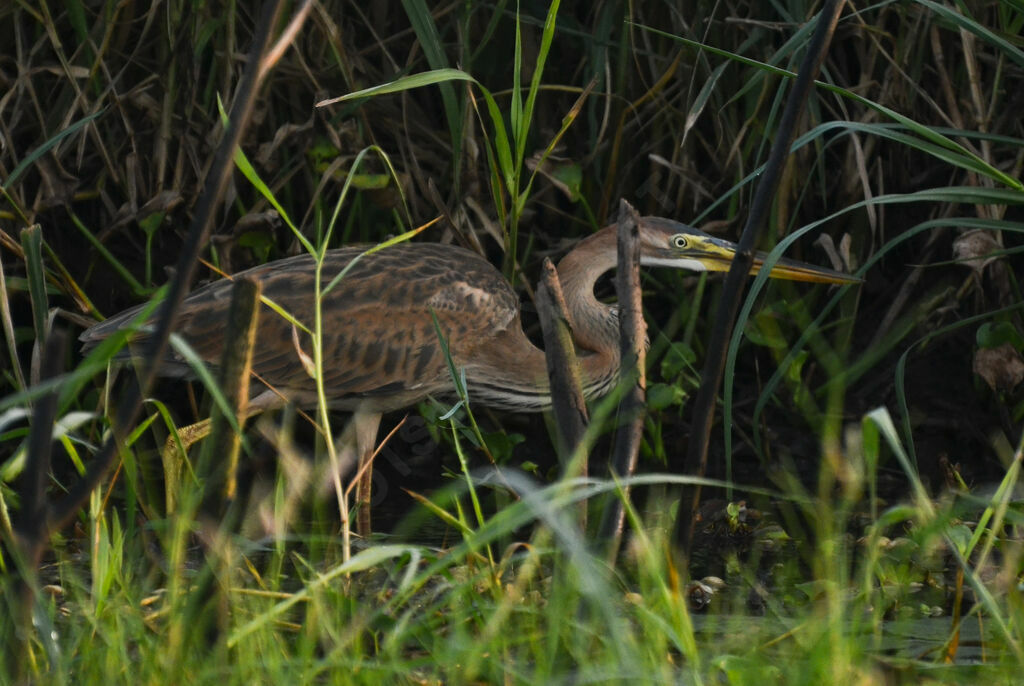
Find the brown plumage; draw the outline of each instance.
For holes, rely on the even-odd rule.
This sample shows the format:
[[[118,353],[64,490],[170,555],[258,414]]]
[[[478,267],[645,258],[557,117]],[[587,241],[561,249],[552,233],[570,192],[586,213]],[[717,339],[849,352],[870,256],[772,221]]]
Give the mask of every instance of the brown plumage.
[[[406,407],[432,396],[449,397],[454,389],[430,312],[435,314],[457,370],[465,372],[470,401],[512,411],[541,411],[551,404],[543,352],[531,343],[522,331],[518,297],[499,272],[479,255],[456,246],[426,243],[403,243],[360,258],[323,299],[324,388],[332,407],[353,411],[357,452],[362,463],[371,454],[381,413]],[[616,309],[598,301],[592,293],[596,279],[616,265],[616,226],[610,226],[586,238],[560,261],[558,271],[567,303],[574,340],[578,345],[585,395],[600,395],[616,382],[619,370]],[[261,309],[252,369],[277,392],[263,390],[250,405],[257,410],[283,405],[285,397],[302,406],[316,405],[315,385],[300,360],[291,323],[265,305]],[[640,221],[641,264],[718,272],[728,268],[735,246],[670,220],[648,216]],[[220,358],[231,284],[225,278],[198,289],[184,301],[176,330],[204,361],[212,365]],[[261,281],[263,294],[312,330],[314,261],[309,255],[285,258],[241,273]],[[781,259],[770,274],[781,278],[844,284],[856,280],[842,273]],[[135,307],[91,328],[80,336],[86,350],[132,322],[141,310]],[[366,248],[355,246],[328,251],[321,274],[324,287]],[[166,376],[189,376],[190,368],[173,352],[161,369]],[[369,498],[369,481],[360,485],[359,501],[365,503]],[[297,337],[305,353],[312,351],[307,333]],[[368,510],[360,509],[360,530],[368,529]],[[149,335],[144,325],[136,335],[136,341]],[[753,272],[759,269],[764,256],[758,255]]]

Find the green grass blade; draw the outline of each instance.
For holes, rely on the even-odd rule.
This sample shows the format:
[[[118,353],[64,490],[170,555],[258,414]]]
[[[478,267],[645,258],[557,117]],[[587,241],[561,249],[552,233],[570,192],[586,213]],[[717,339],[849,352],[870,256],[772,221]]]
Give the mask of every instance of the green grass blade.
[[[6,180],[0,183],[0,189],[7,190],[19,179],[21,175],[39,159],[66,138],[76,133],[105,112],[104,108],[75,122],[52,137],[35,149],[20,162],[12,171]]]
[[[846,89],[816,80],[818,87],[854,101],[879,112],[891,119],[903,125],[913,132],[936,145],[974,159],[979,169],[983,169],[985,175],[1017,190],[1024,190],[1024,183],[990,164],[952,140],[938,132],[935,128],[920,124],[888,107],[872,101]],[[699,42],[684,38],[647,26],[635,24],[637,28],[675,40],[685,45],[706,51],[737,62],[760,69],[772,74],[791,79],[797,77],[794,72],[777,67]]]
[[[402,0],[402,4],[431,68],[435,70],[448,69],[449,63],[443,49],[443,44],[431,11],[424,0]],[[463,132],[463,109],[456,95],[455,90],[450,83],[440,83],[440,90],[451,142],[453,163],[457,171],[460,164]],[[455,179],[459,176],[456,170]]]
[[[957,26],[968,31],[997,48],[1001,53],[1006,55],[1009,59],[1019,66],[1024,67],[1024,51],[978,22],[956,11],[951,7],[928,0],[917,0],[918,4],[928,8],[936,14],[950,21]],[[960,4],[961,8],[967,9],[964,4]]]
[[[107,249],[72,210],[69,215],[73,223],[92,246],[121,278],[128,284],[134,294],[140,296],[146,296],[153,293],[153,289],[145,286],[134,277],[130,270]]]
[[[180,355],[189,366],[210,395],[212,399],[229,423],[231,429],[240,435],[244,448],[248,452],[248,444],[239,424],[237,415],[232,411],[229,403],[223,393],[220,385],[213,376],[207,363],[199,357],[185,339],[177,334],[170,334],[170,342],[175,352]]]
[[[32,315],[33,329],[37,345],[41,346],[47,335],[47,314],[49,307],[45,284],[45,271],[42,261],[42,233],[41,228],[38,224],[22,230],[20,237],[25,256],[26,268]]]
[[[272,622],[297,604],[312,599],[314,595],[342,576],[356,572],[380,567],[385,563],[407,555],[419,556],[420,552],[418,547],[405,545],[379,545],[360,552],[347,561],[318,576],[315,581],[305,586],[261,615],[232,631],[227,638],[227,648],[234,648],[243,639]]]
[[[242,149],[238,147],[234,152],[234,161],[237,167],[251,184],[271,204],[291,230],[296,239],[300,241],[309,253],[315,253],[314,247],[301,232],[291,219],[289,214],[278,200],[273,192],[260,177]],[[224,108],[223,103],[218,94],[217,103],[222,126],[227,127],[229,123],[229,117]]]
[[[879,407],[867,414],[862,421],[862,430],[870,436],[870,432],[877,432],[885,439],[911,484],[912,494],[915,504],[923,515],[930,519],[936,515],[935,508],[921,480],[916,467],[903,447],[898,433],[887,408]],[[871,441],[878,440],[872,436]]]
[[[522,158],[519,152],[519,142],[524,133],[522,95],[521,91],[522,77],[522,45],[520,4],[518,0],[516,4],[515,31],[513,62],[513,85],[510,98],[510,122],[512,137],[516,142],[517,160]]]
[[[443,68],[401,77],[393,81],[318,102],[316,106],[321,107],[340,102],[344,102],[369,97],[400,92],[416,88],[453,81],[468,81],[480,85],[473,77],[461,70],[452,68]]]

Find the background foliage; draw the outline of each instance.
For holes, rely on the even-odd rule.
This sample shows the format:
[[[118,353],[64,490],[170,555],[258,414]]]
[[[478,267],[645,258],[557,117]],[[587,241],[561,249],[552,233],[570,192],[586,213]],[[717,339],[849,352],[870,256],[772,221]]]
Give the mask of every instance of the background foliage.
[[[865,284],[841,292],[775,282],[752,304],[724,391],[724,416],[712,448],[713,475],[737,485],[707,510],[706,554],[680,569],[666,554],[665,476],[639,490],[630,549],[610,568],[581,553],[586,540],[565,535],[537,499],[494,494],[485,519],[431,538],[417,533],[339,566],[329,506],[313,504],[278,475],[299,472],[316,445],[296,421],[297,448],[268,428],[270,449],[251,458],[270,479],[265,504],[279,528],[244,555],[226,629],[206,653],[190,642],[178,612],[188,602],[190,526],[162,518],[164,474],[158,451],[167,429],[155,403],[112,484],[53,546],[49,616],[60,638],[31,640],[32,669],[80,682],[112,674],[264,681],[300,673],[304,681],[534,681],[599,678],[782,679],[974,678],[976,670],[1021,668],[1019,506],[1014,501],[1024,409],[1020,283],[1024,148],[1024,8],[1015,0],[945,4],[923,1],[847,4],[776,200],[768,246],[808,228],[786,255],[861,273]],[[311,241],[322,236],[346,183],[351,185],[332,243],[376,242],[443,214],[427,239],[475,244],[529,297],[541,260],[610,221],[623,196],[640,209],[735,239],[773,135],[790,71],[799,63],[816,2],[561,3],[552,24],[545,4],[405,2],[319,2],[266,81],[242,149],[279,204]],[[0,230],[6,343],[0,445],[4,522],[19,515],[14,489],[24,461],[28,400],[38,380],[39,341],[48,329],[111,314],[145,300],[168,276],[221,132],[217,101],[230,102],[256,20],[246,5],[174,2],[17,4],[0,7]],[[645,279],[651,394],[642,472],[677,471],[718,281],[655,271]],[[216,223],[207,258],[226,273],[298,252],[300,244],[261,190],[237,174]],[[380,487],[447,483],[442,473],[487,462],[429,409],[399,433],[393,465],[381,463]],[[107,390],[100,374],[61,410],[67,427],[50,490],[74,480],[104,431]],[[486,416],[485,431],[500,462],[550,480],[558,472],[543,419]],[[886,622],[954,611],[973,616],[982,653],[942,672],[931,667],[956,653],[955,623],[944,621],[930,646],[894,644]],[[679,578],[723,577],[731,591],[719,619],[693,624],[693,592]],[[315,107],[317,102],[434,70],[457,68],[477,81],[401,82],[396,92]],[[206,414],[178,383],[157,389],[169,423],[186,424]],[[468,521],[453,502],[438,498],[456,520]],[[404,513],[413,502],[401,495],[388,503]],[[528,523],[546,523],[528,547]],[[747,620],[740,631],[728,623],[734,611]],[[911,625],[918,636],[938,624]],[[766,621],[750,623],[751,604]],[[771,486],[771,499],[749,486]]]

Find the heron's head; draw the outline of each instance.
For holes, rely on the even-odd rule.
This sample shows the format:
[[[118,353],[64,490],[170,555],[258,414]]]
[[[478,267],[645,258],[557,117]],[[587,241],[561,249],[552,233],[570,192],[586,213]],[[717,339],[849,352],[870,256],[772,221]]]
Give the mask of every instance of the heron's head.
[[[719,272],[728,271],[737,251],[736,244],[712,236],[686,225],[668,219],[656,217],[645,217],[640,220],[641,264],[648,266],[657,266],[698,271]],[[772,267],[769,273],[769,277],[800,281],[837,284],[858,282],[862,279],[836,271],[781,257]],[[764,264],[767,254],[756,251],[751,271],[752,275],[758,273]]]

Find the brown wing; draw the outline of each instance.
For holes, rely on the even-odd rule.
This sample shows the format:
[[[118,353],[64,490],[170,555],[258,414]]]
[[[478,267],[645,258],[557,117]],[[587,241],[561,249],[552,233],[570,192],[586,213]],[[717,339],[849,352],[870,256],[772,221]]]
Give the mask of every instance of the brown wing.
[[[511,325],[518,326],[518,298],[496,269],[476,254],[458,247],[438,244],[401,244],[358,259],[322,301],[325,393],[341,408],[369,402],[382,410],[397,408],[451,388],[449,373],[430,314],[433,309],[458,367],[471,361],[475,350]],[[263,380],[305,405],[315,402],[314,385],[300,361],[290,322],[265,305],[261,310],[253,367]],[[177,330],[206,362],[216,364],[220,357],[230,297],[230,280],[220,280],[197,291],[186,299]],[[268,297],[312,331],[314,318],[313,288],[314,262],[309,256],[296,256],[251,269],[242,273],[261,280],[264,296]],[[329,251],[321,272],[323,288],[364,250],[359,246]],[[88,347],[131,321],[136,310],[123,313],[89,330],[82,338]],[[302,332],[298,338],[302,351],[312,357],[311,337]],[[170,374],[181,374],[183,361],[174,357],[164,371]]]

